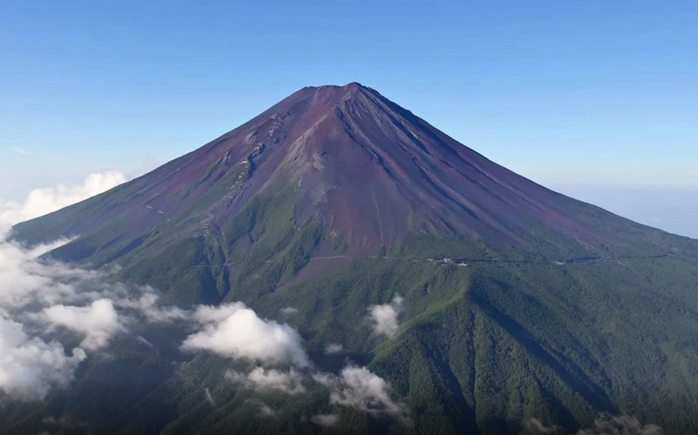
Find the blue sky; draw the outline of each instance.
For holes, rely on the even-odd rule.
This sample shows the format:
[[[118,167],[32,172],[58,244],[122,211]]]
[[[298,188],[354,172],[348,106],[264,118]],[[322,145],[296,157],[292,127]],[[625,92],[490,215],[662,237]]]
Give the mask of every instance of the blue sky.
[[[698,186],[698,1],[533,0],[428,2],[390,1],[285,1],[227,2],[54,0],[50,2],[0,0],[0,198],[18,198],[34,187],[81,180],[88,172],[115,169],[135,175],[199,146],[233,128],[302,86],[362,82],[422,117],[460,141],[512,169],[546,185]]]

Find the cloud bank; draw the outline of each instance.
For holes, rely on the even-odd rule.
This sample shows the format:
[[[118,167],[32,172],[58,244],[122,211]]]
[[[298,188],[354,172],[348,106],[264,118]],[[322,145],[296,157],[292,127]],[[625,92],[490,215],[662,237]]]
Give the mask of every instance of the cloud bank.
[[[74,349],[71,356],[66,354],[62,345],[56,341],[46,342],[36,337],[29,337],[21,324],[0,316],[0,389],[10,396],[23,400],[43,399],[53,388],[63,388],[73,380],[73,373],[80,362],[85,359],[85,352],[81,349]]]
[[[303,347],[303,341],[297,330],[287,324],[261,318],[250,308],[241,303],[231,303],[218,306],[200,306],[192,310],[162,306],[155,291],[149,287],[134,287],[108,282],[109,270],[90,271],[44,259],[42,255],[70,241],[65,240],[29,249],[0,237],[0,390],[12,398],[24,400],[42,400],[54,389],[67,387],[74,379],[75,370],[92,352],[107,348],[116,334],[132,332],[135,325],[141,323],[178,323],[196,329],[182,342],[181,349],[188,351],[207,351],[233,359],[243,359],[258,365],[247,373],[228,371],[226,378],[258,391],[275,391],[290,395],[307,394],[306,385],[314,380],[330,389],[330,405],[353,408],[377,416],[388,416],[406,424],[410,421],[407,406],[391,399],[389,383],[365,368],[347,367],[338,375],[318,373],[308,376],[314,369]],[[94,195],[126,181],[124,174],[112,172],[90,175],[82,185],[33,190],[25,201],[17,203],[0,201],[0,225],[9,225],[44,214]],[[390,304],[369,307],[376,333],[391,336],[396,332],[403,299],[396,295]],[[60,341],[50,337],[59,329],[81,336],[80,346],[68,351]],[[312,422],[323,427],[332,427],[340,422],[337,414],[314,415]],[[275,410],[257,400],[260,416],[268,418],[275,415]],[[329,343],[325,350],[329,354],[343,352],[341,344]],[[280,312],[287,315],[297,313],[295,308],[287,307]],[[215,405],[212,395],[207,391],[204,399]],[[138,336],[140,344],[153,346],[143,338]]]
[[[150,288],[133,288],[140,298],[129,299],[126,285],[107,283],[108,272],[89,271],[44,259],[40,256],[68,241],[63,241],[27,249],[16,243],[5,240],[0,237],[0,390],[14,398],[24,400],[41,400],[53,389],[64,387],[72,381],[75,368],[87,357],[87,353],[107,346],[114,335],[127,330],[128,326],[137,322],[154,321],[179,315],[175,309],[160,308]],[[51,336],[58,327],[82,336],[80,347],[69,350]]]

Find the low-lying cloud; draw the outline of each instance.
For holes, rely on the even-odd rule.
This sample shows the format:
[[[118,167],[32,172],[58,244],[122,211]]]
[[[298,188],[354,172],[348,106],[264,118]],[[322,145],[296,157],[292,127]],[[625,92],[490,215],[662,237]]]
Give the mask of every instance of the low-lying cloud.
[[[386,416],[394,419],[401,424],[406,426],[411,424],[409,409],[406,404],[394,401],[391,397],[391,387],[384,379],[370,371],[366,367],[346,366],[338,376],[323,374],[317,374],[313,377],[317,382],[326,386],[330,389],[330,404],[349,407],[377,416]]]
[[[337,425],[340,420],[340,416],[337,414],[319,414],[311,417],[311,422],[319,426],[327,428],[333,427]]]
[[[122,297],[115,300],[117,308],[133,310],[137,312],[144,317],[144,320],[150,323],[168,324],[177,321],[186,321],[191,315],[191,313],[178,307],[170,306],[164,306],[158,303],[160,298],[152,287],[146,286],[143,289],[143,293],[139,298]]]
[[[228,371],[225,377],[235,383],[239,383],[251,388],[264,391],[276,390],[291,395],[296,395],[305,393],[306,389],[303,384],[303,375],[292,369],[287,372],[271,369],[267,370],[262,367],[257,367],[248,374],[244,374],[236,371]]]
[[[593,427],[586,429],[581,429],[574,435],[663,435],[664,433],[661,427],[653,424],[649,424],[643,425],[635,416],[602,414],[594,421]],[[536,418],[530,418],[524,425],[524,433],[531,435],[542,435],[564,433],[568,433],[563,429],[556,425],[546,425]]]
[[[285,315],[291,315],[296,314],[298,313],[298,309],[293,307],[283,307],[285,308],[281,308],[280,312]]]
[[[369,311],[373,325],[373,329],[376,334],[392,337],[396,334],[399,328],[398,318],[402,310],[404,298],[396,294],[389,304],[375,305],[369,307]]]
[[[592,428],[578,431],[576,435],[615,435],[619,434],[624,435],[663,435],[663,431],[661,427],[653,424],[642,425],[636,417],[625,415],[611,416],[613,415],[604,415],[596,419]]]
[[[343,352],[345,350],[344,349],[343,345],[336,343],[330,343],[325,346],[324,353],[328,355],[338,354]]]
[[[49,244],[27,249],[14,242],[7,241],[4,235],[0,234],[0,307],[10,308],[19,308],[28,304],[38,302],[45,304],[50,304],[73,297],[75,293],[74,287],[66,282],[77,276],[84,276],[91,273],[84,271],[79,271],[60,264],[46,261],[39,259],[42,255],[65,244],[69,240],[62,240]]]
[[[199,307],[194,313],[193,318],[203,326],[202,330],[191,335],[183,342],[182,349],[191,351],[202,350],[210,351],[223,356],[235,359],[245,359],[266,364],[292,364],[302,367],[309,367],[310,363],[302,344],[302,338],[296,329],[286,324],[281,324],[274,321],[262,319],[251,309],[247,307],[242,303],[231,303],[216,307],[208,306]]]
[[[62,327],[83,335],[84,339],[80,346],[87,350],[96,350],[105,347],[113,335],[124,329],[122,324],[111,300],[107,299],[100,299],[85,307],[57,305],[45,308],[42,313],[47,322],[55,327]]]
[[[73,379],[73,373],[80,362],[85,359],[85,353],[81,348],[73,349],[72,355],[67,355],[62,344],[56,341],[47,342],[37,337],[30,337],[24,330],[23,325],[0,315],[0,389],[10,396],[24,400],[42,399],[49,393],[52,388],[61,388],[67,386]]]
[[[51,389],[64,387],[72,381],[75,368],[86,358],[87,353],[107,346],[114,335],[127,329],[126,323],[130,318],[117,312],[114,300],[129,301],[122,294],[124,287],[106,283],[107,273],[83,270],[40,258],[41,255],[61,245],[65,241],[27,249],[15,243],[0,238],[0,389],[11,397],[27,400],[43,399]],[[77,349],[67,350],[59,341],[50,338],[57,329],[65,329],[80,336],[82,341]],[[153,312],[156,308],[153,301],[148,308]],[[141,318],[146,314],[138,312]],[[142,292],[148,289],[137,289]]]

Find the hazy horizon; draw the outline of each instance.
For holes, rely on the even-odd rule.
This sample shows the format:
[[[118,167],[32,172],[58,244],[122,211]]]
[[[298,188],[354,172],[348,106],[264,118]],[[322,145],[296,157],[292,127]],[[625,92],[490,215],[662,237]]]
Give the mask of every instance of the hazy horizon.
[[[557,185],[548,185],[551,189],[585,202],[598,206],[628,219],[675,234],[698,239],[698,187],[656,186],[647,185],[643,186],[638,186],[579,184],[561,184]]]

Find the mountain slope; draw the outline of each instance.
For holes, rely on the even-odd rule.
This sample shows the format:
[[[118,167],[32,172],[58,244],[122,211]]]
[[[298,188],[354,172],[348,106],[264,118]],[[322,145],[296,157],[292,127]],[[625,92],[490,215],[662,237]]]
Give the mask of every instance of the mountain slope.
[[[257,255],[264,261],[275,261],[282,251],[294,258],[291,269],[284,263],[276,274],[293,275],[311,257],[361,257],[369,255],[391,255],[415,235],[483,241],[483,246],[510,245],[536,256],[562,261],[574,258],[667,254],[684,242],[650,229],[550,191],[511,172],[463,146],[369,88],[354,83],[343,87],[304,88],[249,122],[201,148],[142,177],[88,201],[15,227],[17,237],[30,243],[68,236],[81,236],[54,254],[59,259],[92,263],[95,267],[115,261],[126,267],[125,276],[159,285],[182,280],[187,283],[175,299],[191,297],[191,301],[215,301],[230,291],[229,281],[243,278],[247,266],[240,264],[240,256]],[[173,246],[187,257],[171,259],[173,275],[193,264],[210,267],[214,272],[193,271],[186,276],[170,276],[164,283],[146,264],[156,257],[159,264]],[[488,258],[486,248],[470,253],[477,258]]]
[[[162,292],[166,301],[185,307],[198,303],[244,301],[262,316],[296,325],[315,364],[329,371],[337,371],[349,358],[386,378],[411,409],[412,433],[446,433],[519,434],[531,417],[559,426],[561,433],[590,425],[598,412],[627,413],[663,426],[668,434],[698,431],[696,416],[698,381],[698,242],[643,226],[546,189],[484,158],[369,88],[355,84],[302,89],[245,124],[197,150],[102,195],[15,227],[15,238],[29,244],[70,236],[76,239],[49,254],[54,258],[96,267],[119,264],[114,280],[150,285]],[[292,401],[272,394],[261,398],[276,409],[276,418],[263,422],[250,418],[259,399],[248,391],[220,383],[231,362],[202,353],[173,371],[170,356],[142,348],[125,338],[109,350],[120,358],[89,361],[73,392],[54,394],[39,408],[11,407],[0,411],[0,433],[36,433],[48,429],[41,419],[58,411],[88,425],[64,428],[64,433],[219,433],[226,430],[242,433],[317,433],[323,429],[311,422],[312,415],[328,412],[326,390],[310,388],[308,394]],[[388,303],[397,293],[405,298],[399,332],[386,340],[377,337],[366,320],[368,306]],[[345,433],[373,433],[391,429],[393,424],[354,410],[342,410]],[[327,343],[342,343],[345,352],[334,357],[323,352]],[[104,376],[112,370],[119,374],[116,388]],[[115,393],[106,394],[94,385],[105,385]],[[167,341],[155,334],[154,344]],[[283,314],[291,306],[296,314]]]

